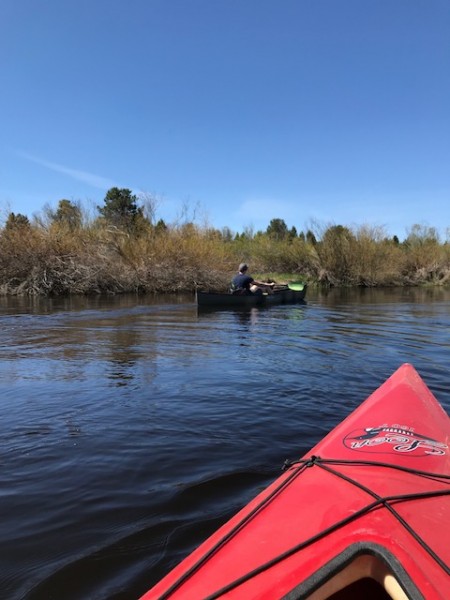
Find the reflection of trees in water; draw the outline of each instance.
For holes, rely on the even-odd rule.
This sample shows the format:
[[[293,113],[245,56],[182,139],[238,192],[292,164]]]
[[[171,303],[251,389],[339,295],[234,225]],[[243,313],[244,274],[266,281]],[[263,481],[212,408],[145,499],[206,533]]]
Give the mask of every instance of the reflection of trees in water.
[[[96,312],[88,315],[86,311],[81,313],[19,314],[16,305],[14,315],[4,327],[3,346],[8,364],[8,376],[13,379],[20,379],[24,374],[16,371],[16,361],[22,359],[28,359],[27,368],[27,379],[42,380],[51,380],[82,381],[86,379],[108,377],[117,381],[122,380],[126,383],[135,378],[138,367],[140,376],[147,382],[152,381],[155,375],[156,363],[153,359],[158,354],[159,333],[157,328],[140,323],[136,316],[129,313],[112,316],[109,311]],[[0,349],[0,359],[3,354]]]
[[[198,358],[199,349],[196,343],[198,329],[188,327],[193,321],[196,325],[195,306],[191,306],[184,311],[178,309],[144,312],[123,315],[113,321],[108,320],[108,328],[103,331],[103,345],[106,353],[101,358],[107,362],[106,376],[116,381],[116,384],[122,386],[127,385],[136,378],[145,385],[152,385],[159,372],[161,362],[160,357],[182,363],[187,358]],[[188,326],[184,327],[185,322]]]
[[[450,291],[448,287],[440,286],[418,287],[410,286],[412,287],[360,288],[339,288],[317,289],[308,289],[309,301],[315,299],[320,300],[322,304],[332,305],[338,302],[356,302],[362,304],[382,304],[388,302],[398,303],[402,302],[419,303],[431,301],[450,301]]]
[[[134,379],[135,375],[133,371],[137,362],[128,357],[121,358],[116,356],[116,357],[111,359],[111,362],[108,366],[106,376],[111,379],[117,380],[117,386],[126,386],[130,380]]]
[[[106,376],[115,381],[117,386],[126,386],[137,377],[150,384],[156,376],[156,370],[159,337],[157,328],[139,328],[133,319],[129,319],[128,326],[122,323],[116,327],[108,328],[107,333],[108,341],[104,358],[107,362]]]

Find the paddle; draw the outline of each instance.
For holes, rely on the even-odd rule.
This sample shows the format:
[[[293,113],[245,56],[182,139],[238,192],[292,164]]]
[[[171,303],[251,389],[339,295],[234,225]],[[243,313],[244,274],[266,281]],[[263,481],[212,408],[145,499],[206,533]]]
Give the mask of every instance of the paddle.
[[[287,284],[289,289],[295,291],[303,291],[305,286],[306,285],[302,282],[291,282]]]
[[[302,282],[289,282],[291,283],[283,284],[276,284],[274,289],[278,290],[289,289],[293,291],[303,291],[305,284]]]

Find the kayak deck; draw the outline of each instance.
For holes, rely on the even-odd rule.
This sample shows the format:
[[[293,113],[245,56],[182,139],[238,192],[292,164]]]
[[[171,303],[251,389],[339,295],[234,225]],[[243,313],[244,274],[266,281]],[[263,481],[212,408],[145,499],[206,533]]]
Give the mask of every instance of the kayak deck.
[[[325,600],[347,598],[437,599],[445,600],[450,579],[450,548],[443,529],[450,523],[449,483],[450,469],[448,443],[450,432],[448,417],[412,366],[403,365],[355,411],[300,460],[287,463],[285,473],[232,518],[145,595],[143,599],[184,598],[206,599],[277,598]]]

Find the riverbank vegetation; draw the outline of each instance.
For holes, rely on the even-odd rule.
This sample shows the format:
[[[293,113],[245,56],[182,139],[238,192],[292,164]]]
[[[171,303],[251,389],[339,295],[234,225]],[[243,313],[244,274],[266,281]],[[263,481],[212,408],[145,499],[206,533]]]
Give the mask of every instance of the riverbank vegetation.
[[[288,279],[304,280],[311,284],[327,286],[381,286],[450,285],[450,240],[440,240],[434,227],[414,225],[403,240],[387,237],[383,228],[366,226],[352,227],[342,225],[312,226],[306,231],[298,231],[278,218],[272,219],[265,231],[246,231],[235,233],[227,228],[219,230],[186,218],[170,225],[155,217],[155,207],[150,198],[143,205],[129,189],[111,188],[94,217],[88,218],[80,204],[65,199],[60,201],[56,210],[46,209],[43,216],[29,220],[27,216],[11,212],[6,215],[0,231],[0,295],[54,295],[135,292],[145,293],[193,291],[197,288],[221,290],[225,289],[238,264],[243,261],[248,262],[253,275],[282,282]]]

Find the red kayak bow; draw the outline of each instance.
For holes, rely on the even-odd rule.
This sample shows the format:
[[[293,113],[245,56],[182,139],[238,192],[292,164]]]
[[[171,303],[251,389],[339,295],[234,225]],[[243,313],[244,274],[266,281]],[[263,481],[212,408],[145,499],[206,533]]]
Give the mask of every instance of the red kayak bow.
[[[405,363],[359,407],[300,460],[287,464],[283,474],[143,596],[142,600],[164,599],[211,600],[216,598],[239,599],[299,599],[326,600],[388,598],[396,600],[444,600],[450,598],[450,545],[448,539],[450,519],[449,487],[450,481],[449,418],[412,366]]]

